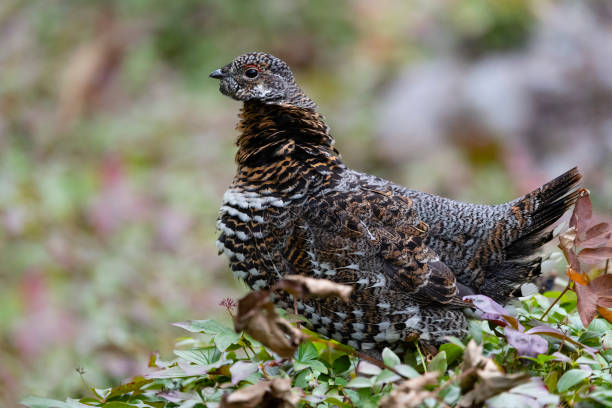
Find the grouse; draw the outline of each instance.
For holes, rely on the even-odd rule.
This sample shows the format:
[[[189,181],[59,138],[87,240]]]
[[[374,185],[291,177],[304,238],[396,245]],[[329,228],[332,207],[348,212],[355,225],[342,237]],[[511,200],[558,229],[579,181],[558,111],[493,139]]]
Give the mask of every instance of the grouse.
[[[483,294],[504,303],[521,291],[519,286],[539,276],[542,259],[536,255],[537,249],[553,237],[549,227],[576,201],[579,194],[576,188],[581,176],[576,167],[525,196],[500,205],[484,205],[465,203],[409,189],[378,177],[353,170],[344,165],[328,128],[316,105],[298,86],[288,65],[280,59],[265,53],[255,52],[242,55],[209,75],[220,80],[220,92],[243,103],[238,130],[237,172],[224,197],[217,224],[220,233],[217,243],[219,251],[227,256],[234,275],[243,280],[254,290],[268,288],[285,275],[296,274],[333,280],[353,287],[350,302],[346,303],[334,298],[312,299],[297,302],[298,311],[307,318],[316,332],[364,351],[377,352],[388,346],[396,349],[406,337],[417,334],[424,343],[440,344],[446,336],[465,336],[468,327],[462,295]],[[279,306],[292,310],[294,304],[288,296],[275,298]]]

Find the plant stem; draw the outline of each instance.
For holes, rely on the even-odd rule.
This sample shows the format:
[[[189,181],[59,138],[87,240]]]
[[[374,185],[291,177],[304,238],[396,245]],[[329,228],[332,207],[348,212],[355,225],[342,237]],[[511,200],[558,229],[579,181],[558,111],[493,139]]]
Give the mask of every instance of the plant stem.
[[[422,365],[424,370],[424,373],[427,373],[427,369],[426,367],[425,360],[422,354],[417,340],[415,343],[415,344],[417,351],[418,354],[421,360]]]
[[[549,312],[558,302],[561,298],[570,288],[571,284],[571,279],[568,283],[568,284],[560,294],[553,302],[543,314],[540,318],[540,320],[543,320]]]

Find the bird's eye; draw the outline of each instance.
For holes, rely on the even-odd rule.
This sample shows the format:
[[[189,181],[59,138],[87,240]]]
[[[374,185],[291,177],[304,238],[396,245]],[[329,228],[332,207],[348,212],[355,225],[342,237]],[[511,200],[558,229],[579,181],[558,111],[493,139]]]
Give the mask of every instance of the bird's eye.
[[[252,78],[250,79],[257,77],[257,76],[259,72],[256,68],[249,68],[245,71],[245,76],[248,78]]]

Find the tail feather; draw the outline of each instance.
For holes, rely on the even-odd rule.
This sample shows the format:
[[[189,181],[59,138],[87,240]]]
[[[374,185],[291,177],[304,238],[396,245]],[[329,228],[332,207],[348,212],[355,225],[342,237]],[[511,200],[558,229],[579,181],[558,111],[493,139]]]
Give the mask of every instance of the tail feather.
[[[581,193],[578,185],[582,176],[576,167],[565,173],[530,193],[510,203],[511,207],[509,216],[515,218],[518,222],[518,228],[510,228],[507,243],[503,249],[504,261],[496,265],[494,270],[489,271],[496,279],[487,279],[481,289],[483,294],[487,294],[500,301],[504,301],[513,296],[520,295],[520,288],[522,284],[533,280],[540,275],[542,258],[534,256],[539,248],[554,237],[550,228],[576,201]]]
[[[507,259],[519,258],[531,255],[542,245],[552,239],[552,232],[547,229],[562,216],[576,201],[581,194],[578,185],[582,177],[576,166],[570,170],[514,202],[512,208],[513,214],[521,213],[518,217],[520,225],[510,243],[505,249]]]

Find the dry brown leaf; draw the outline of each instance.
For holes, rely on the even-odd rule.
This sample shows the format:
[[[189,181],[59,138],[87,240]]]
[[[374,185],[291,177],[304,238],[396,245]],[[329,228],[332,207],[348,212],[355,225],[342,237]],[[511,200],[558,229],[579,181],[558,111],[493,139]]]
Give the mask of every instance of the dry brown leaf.
[[[264,408],[295,408],[301,396],[291,388],[291,380],[277,378],[270,381],[261,381],[253,385],[239,389],[230,394],[224,395],[219,408],[253,408],[257,407]]]
[[[405,381],[401,383],[387,396],[382,399],[379,406],[381,408],[412,408],[416,407],[420,404],[427,398],[434,397],[434,393],[425,390],[425,386],[429,385],[433,385],[437,383],[438,372],[429,372],[419,376]]]
[[[571,227],[559,237],[560,242],[559,246],[563,252],[568,262],[566,273],[570,279],[575,283],[573,287],[577,297],[577,309],[584,327],[587,327],[596,316],[598,311],[603,317],[612,323],[612,315],[607,308],[612,307],[612,275],[603,275],[591,280],[587,272],[581,270],[580,261],[589,264],[598,264],[612,257],[612,247],[604,247],[612,234],[609,224],[605,223],[592,224],[592,206],[587,189],[584,190],[575,205],[570,222]],[[577,247],[584,248],[577,253]]]
[[[260,342],[284,358],[291,358],[300,343],[304,338],[304,334],[288,322],[277,315],[274,305],[269,298],[269,291],[256,291],[250,293],[241,299],[238,304],[238,311],[234,321],[235,329],[237,332],[244,331],[256,340]]]
[[[562,251],[567,261],[569,266],[574,271],[579,274],[581,273],[580,265],[577,257],[575,248],[576,234],[576,228],[574,225],[563,233],[559,235],[559,240],[560,242],[559,247]]]
[[[351,286],[336,283],[326,279],[315,279],[299,275],[288,275],[277,284],[278,287],[290,293],[297,298],[303,298],[308,296],[325,297],[329,297],[333,296],[341,298],[344,301],[348,303],[352,289]]]
[[[576,227],[576,232],[580,235],[585,232],[589,225],[589,222],[592,216],[592,205],[589,194],[588,190],[582,188],[581,195],[577,200],[570,220],[570,227]]]
[[[566,270],[566,275],[573,281],[581,285],[586,285],[588,284],[588,280],[586,276],[573,270],[569,265]]]

